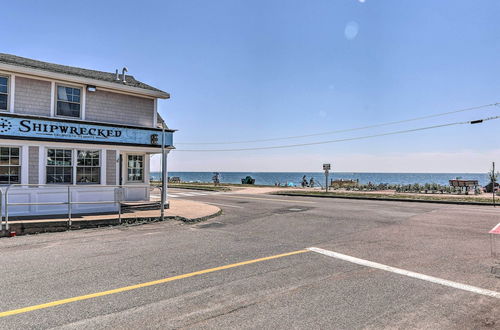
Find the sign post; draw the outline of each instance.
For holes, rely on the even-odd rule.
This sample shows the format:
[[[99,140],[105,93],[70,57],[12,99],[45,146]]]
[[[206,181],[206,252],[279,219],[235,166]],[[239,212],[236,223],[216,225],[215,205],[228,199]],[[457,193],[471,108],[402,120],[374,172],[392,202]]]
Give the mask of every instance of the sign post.
[[[325,173],[325,178],[326,182],[325,189],[326,187],[326,192],[328,192],[329,183],[328,181],[329,171],[331,168],[331,164],[327,163],[323,164],[323,169]]]
[[[162,222],[164,220],[165,206],[165,205],[167,201],[167,183],[168,185],[167,179],[168,181],[167,172],[167,165],[166,161],[167,161],[165,146],[165,124],[163,124],[162,127],[162,137],[161,141],[162,145],[161,144],[162,151],[161,166],[162,164],[161,181],[162,186],[161,189],[161,209],[160,216]]]

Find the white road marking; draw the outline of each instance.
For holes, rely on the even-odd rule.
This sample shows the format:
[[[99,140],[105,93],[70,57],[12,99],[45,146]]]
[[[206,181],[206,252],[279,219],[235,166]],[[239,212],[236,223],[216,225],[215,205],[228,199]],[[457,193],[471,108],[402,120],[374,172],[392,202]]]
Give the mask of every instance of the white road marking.
[[[214,195],[225,194],[230,194],[230,192],[191,192],[185,193],[187,192],[182,192],[174,191],[174,193],[168,193],[168,197],[176,198],[181,197],[185,197],[204,196]],[[159,199],[161,197],[160,194],[151,193],[151,198],[155,198]]]
[[[209,202],[205,202],[203,203],[210,204],[224,206],[229,207],[238,208],[242,208],[244,207],[233,205],[224,204],[218,203]]]
[[[324,249],[313,247],[311,247],[306,249],[308,250],[322,254],[331,257],[364,266],[378,269],[402,275],[426,281],[462,290],[495,298],[500,299],[500,292],[485,289],[443,279],[394,267],[370,261],[346,255]]]

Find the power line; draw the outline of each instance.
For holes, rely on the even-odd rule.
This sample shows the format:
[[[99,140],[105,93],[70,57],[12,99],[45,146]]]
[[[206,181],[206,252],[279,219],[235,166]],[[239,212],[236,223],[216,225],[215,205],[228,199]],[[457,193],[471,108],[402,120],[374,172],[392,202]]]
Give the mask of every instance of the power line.
[[[500,116],[490,117],[476,120],[456,122],[437,125],[405,130],[395,131],[391,132],[357,137],[340,139],[307,143],[276,146],[248,148],[228,149],[175,149],[175,151],[186,152],[225,152],[244,151],[259,150],[276,149],[297,147],[315,145],[334,143],[358,140],[371,138],[392,135],[407,133],[432,129],[458,125],[482,123],[483,122],[493,120],[500,119]]]
[[[229,144],[241,144],[246,143],[265,142],[283,140],[304,138],[309,137],[327,135],[335,134],[368,129],[387,126],[399,124],[409,122],[444,116],[453,114],[481,109],[494,106],[499,106],[500,102],[495,103],[472,107],[457,110],[446,112],[407,119],[371,125],[347,129],[336,130],[319,133],[308,134],[304,135],[293,136],[274,138],[259,139],[242,141],[224,142],[185,142],[175,143],[178,145],[211,145],[216,144],[220,145]]]

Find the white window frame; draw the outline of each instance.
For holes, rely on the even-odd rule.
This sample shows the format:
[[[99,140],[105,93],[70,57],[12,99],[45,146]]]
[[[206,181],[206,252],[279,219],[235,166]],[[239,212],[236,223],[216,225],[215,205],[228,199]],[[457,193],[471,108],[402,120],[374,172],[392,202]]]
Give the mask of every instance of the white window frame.
[[[8,166],[6,167],[14,166],[18,166],[19,168],[19,175],[18,173],[19,178],[19,182],[15,183],[0,183],[0,185],[17,184],[21,184],[23,179],[22,171],[23,169],[23,150],[22,146],[16,145],[0,145],[0,147],[11,148],[16,148],[19,150],[19,154],[18,156],[19,160],[19,164],[17,165],[0,165],[0,167]]]
[[[74,184],[75,182],[75,157],[74,155],[75,153],[73,148],[69,148],[56,146],[49,146],[45,148],[44,166],[45,170],[44,177],[45,184],[54,185],[65,185]],[[71,152],[71,165],[69,166],[58,166],[61,167],[70,167],[72,168],[71,175],[71,182],[54,183],[54,182],[49,183],[47,180],[47,174],[48,176],[47,169],[49,167],[56,167],[56,165],[48,165],[48,150],[51,150],[49,149],[60,150],[70,150]]]
[[[39,165],[43,167],[43,176],[41,176],[42,180],[39,179],[40,183],[51,184],[57,185],[59,183],[47,183],[47,162],[48,150],[52,149],[71,150],[72,174],[72,178],[71,183],[62,183],[60,184],[73,185],[85,185],[91,184],[98,185],[102,184],[102,180],[103,178],[102,173],[107,170],[104,166],[106,162],[103,162],[103,152],[107,149],[93,148],[88,148],[82,147],[78,148],[74,148],[62,146],[46,146],[40,146],[40,150],[44,149],[43,150],[43,164],[41,158],[39,161]],[[99,169],[100,173],[99,178],[99,183],[77,183],[77,169],[78,151],[97,151],[99,154]],[[42,173],[39,173],[39,177],[42,174]]]
[[[102,181],[102,172],[106,170],[105,167],[103,170],[102,153],[102,149],[76,148],[78,149],[74,149],[74,155],[75,163],[74,168],[75,166],[74,173],[74,181],[76,185],[88,185],[92,184],[96,185],[100,185]],[[98,175],[99,182],[95,183],[82,183],[77,181],[77,176],[78,170],[77,172],[78,167],[90,167],[99,168],[99,177]],[[78,166],[78,152],[80,151],[86,151],[97,152],[98,154],[99,165],[97,166]]]
[[[144,183],[145,182],[146,174],[146,154],[144,153],[125,153],[125,158],[126,166],[123,166],[123,170],[125,179],[124,181],[127,183],[136,184]],[[142,176],[142,180],[138,181],[133,181],[129,180],[128,171],[129,168],[128,163],[128,157],[130,156],[142,156],[143,160],[142,164],[143,164],[142,170],[143,172]]]
[[[53,113],[54,117],[57,117],[71,119],[85,119],[84,115],[85,113],[84,109],[85,103],[85,90],[86,90],[85,86],[79,85],[68,84],[63,82],[59,82],[55,81],[54,84],[54,88],[53,95],[54,99],[53,104]],[[75,89],[80,89],[80,103],[79,101],[80,108],[80,112],[78,117],[60,115],[57,113],[58,107],[58,87],[67,87]],[[64,102],[73,103],[77,102],[62,101]]]
[[[12,79],[11,75],[0,73],[0,77],[5,78],[7,78],[7,100],[6,109],[0,109],[0,112],[11,112],[11,104],[10,106],[11,98],[11,92],[12,88],[11,83],[12,85],[11,79]],[[0,93],[3,94],[5,93]]]

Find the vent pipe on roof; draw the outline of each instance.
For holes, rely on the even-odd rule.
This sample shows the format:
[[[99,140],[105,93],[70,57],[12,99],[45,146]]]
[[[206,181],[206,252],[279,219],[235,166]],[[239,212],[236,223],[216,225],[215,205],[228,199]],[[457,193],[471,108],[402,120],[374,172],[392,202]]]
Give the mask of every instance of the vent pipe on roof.
[[[128,72],[128,69],[125,67],[123,67],[122,72],[122,82],[125,83],[126,83],[126,79],[125,72]]]
[[[120,80],[119,76],[119,72],[117,68],[116,70],[116,75],[115,80],[119,81]]]

